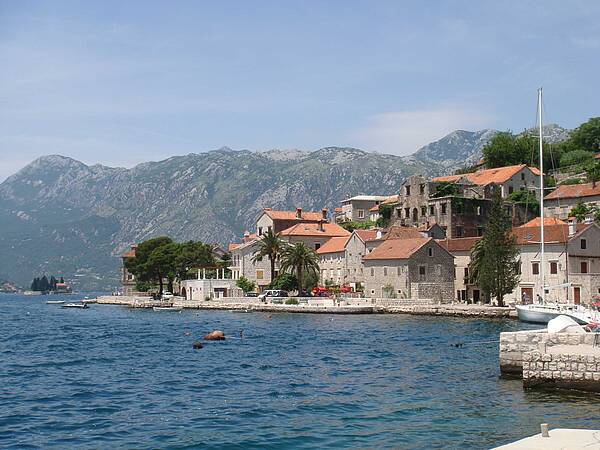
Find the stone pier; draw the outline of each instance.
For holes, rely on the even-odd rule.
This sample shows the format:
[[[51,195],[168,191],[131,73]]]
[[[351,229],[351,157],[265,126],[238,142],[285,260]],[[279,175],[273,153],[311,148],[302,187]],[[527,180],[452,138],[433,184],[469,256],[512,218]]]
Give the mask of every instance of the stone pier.
[[[522,375],[524,387],[555,387],[575,389],[596,392],[600,392],[600,333],[547,333],[547,329],[500,333],[500,350],[499,355],[501,374]]]

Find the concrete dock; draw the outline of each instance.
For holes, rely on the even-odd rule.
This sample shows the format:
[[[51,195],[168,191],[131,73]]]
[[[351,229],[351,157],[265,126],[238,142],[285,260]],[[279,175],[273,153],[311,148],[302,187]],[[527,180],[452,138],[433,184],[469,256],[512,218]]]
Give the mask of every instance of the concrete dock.
[[[548,436],[543,436],[542,433],[522,439],[513,443],[494,448],[494,450],[566,450],[564,449],[575,450],[583,449],[590,450],[600,450],[600,430],[570,429],[562,429],[553,429],[548,431]]]

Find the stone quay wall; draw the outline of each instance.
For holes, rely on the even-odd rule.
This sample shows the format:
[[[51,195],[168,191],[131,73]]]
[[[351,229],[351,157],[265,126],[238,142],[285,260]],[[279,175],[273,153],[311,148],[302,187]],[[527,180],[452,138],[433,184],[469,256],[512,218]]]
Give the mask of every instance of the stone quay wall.
[[[600,351],[594,352],[596,354],[574,353],[543,353],[536,351],[524,353],[523,358],[523,387],[558,387],[596,392],[600,392]],[[575,351],[585,350],[579,347]]]
[[[545,328],[537,330],[529,330],[514,332],[504,332],[500,333],[499,351],[500,369],[503,374],[515,374],[522,375],[523,369],[524,355],[531,352],[538,352],[542,354],[550,353],[554,353],[553,347],[566,346],[577,346],[577,348],[587,347],[591,349],[600,344],[600,333],[551,333],[549,334]]]

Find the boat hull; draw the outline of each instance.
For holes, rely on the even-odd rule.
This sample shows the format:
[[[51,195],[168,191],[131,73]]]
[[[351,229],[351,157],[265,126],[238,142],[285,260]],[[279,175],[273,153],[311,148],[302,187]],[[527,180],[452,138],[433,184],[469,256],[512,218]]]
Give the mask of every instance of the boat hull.
[[[523,322],[542,324],[547,324],[551,320],[557,317],[562,314],[558,311],[542,311],[525,308],[519,305],[516,306],[516,307],[519,320]]]

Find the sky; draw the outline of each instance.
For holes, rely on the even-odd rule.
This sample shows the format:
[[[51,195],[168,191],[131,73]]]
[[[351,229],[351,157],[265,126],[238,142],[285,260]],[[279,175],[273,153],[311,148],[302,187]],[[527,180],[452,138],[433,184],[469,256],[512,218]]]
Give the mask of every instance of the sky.
[[[404,156],[456,129],[475,130],[486,128],[518,131],[535,125],[537,87],[544,86],[546,122],[572,128],[600,113],[600,1],[350,1],[114,1],[55,1],[0,0],[0,181],[43,154],[64,154],[87,163],[129,167],[141,162],[228,146],[234,149],[267,150],[272,148],[313,150],[328,146],[347,146]]]

